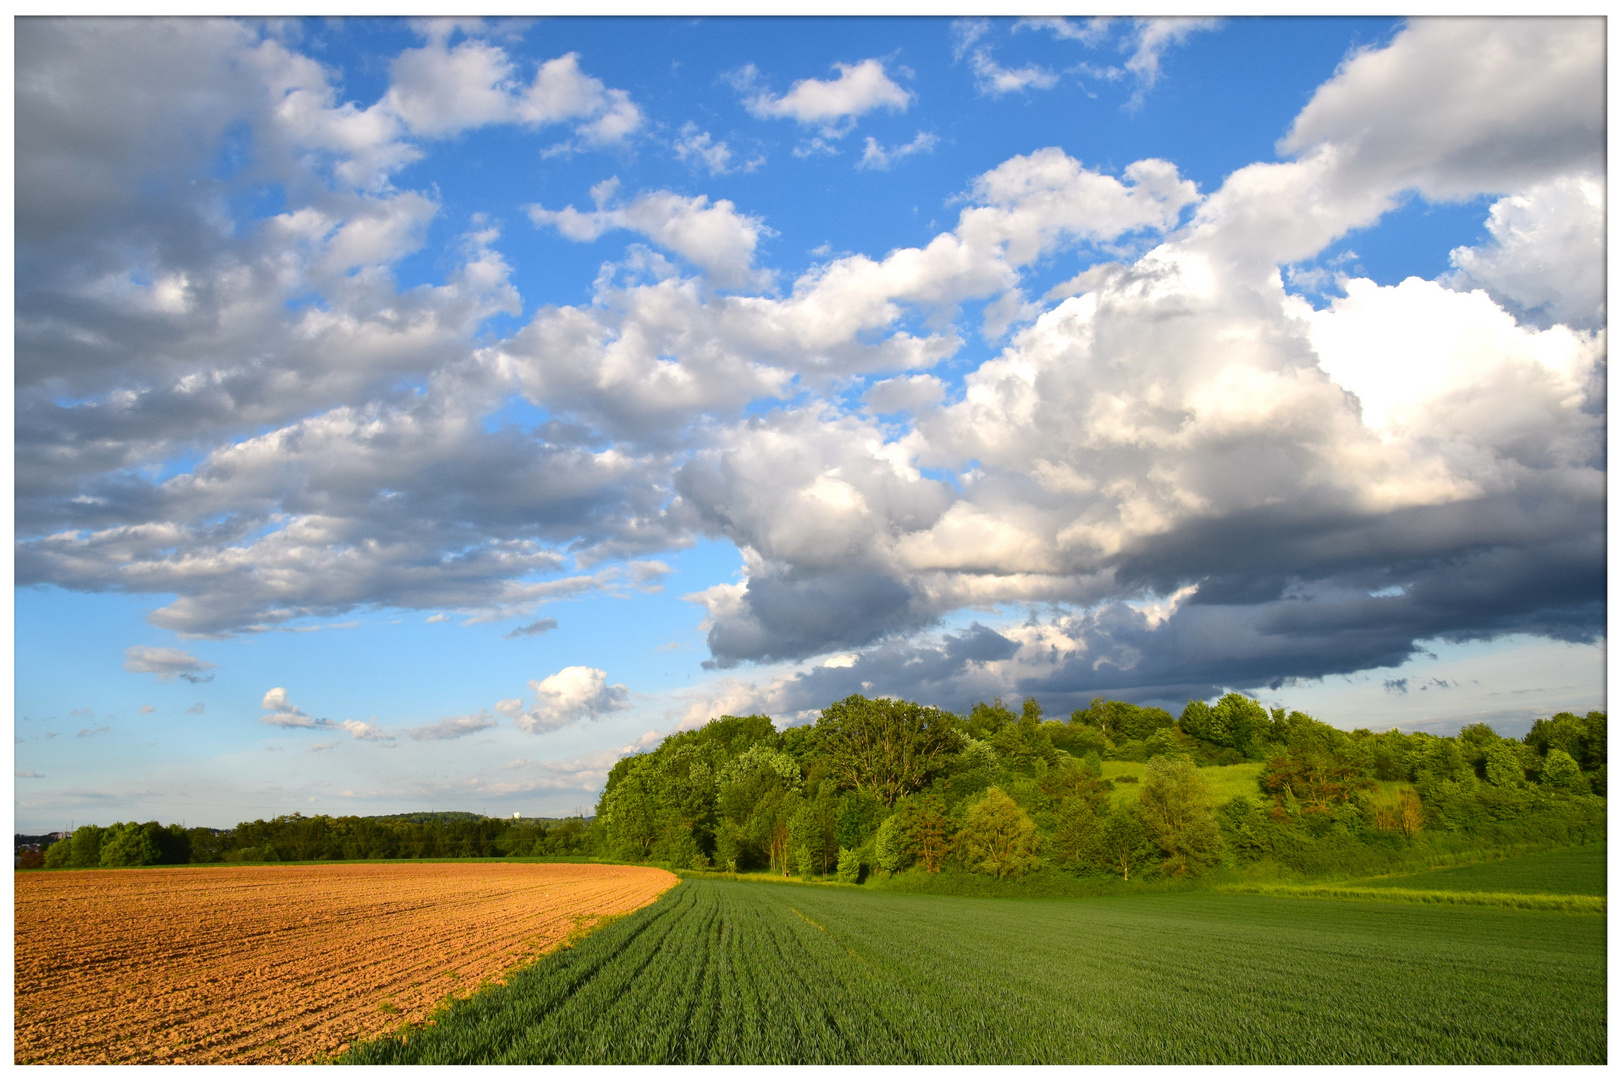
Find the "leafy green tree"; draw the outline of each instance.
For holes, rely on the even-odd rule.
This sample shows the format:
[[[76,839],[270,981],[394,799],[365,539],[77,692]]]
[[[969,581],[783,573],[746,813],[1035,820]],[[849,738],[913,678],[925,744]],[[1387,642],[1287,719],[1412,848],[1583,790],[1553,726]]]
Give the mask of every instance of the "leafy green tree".
[[[1109,747],[1107,737],[1098,729],[1081,724],[1057,722],[1049,720],[1042,723],[1039,728],[1054,748],[1068,753],[1079,759],[1092,755],[1100,757]]]
[[[605,846],[612,857],[633,861],[648,859],[659,836],[657,794],[654,786],[655,770],[651,755],[638,755],[620,760],[610,771],[608,781],[598,805],[598,816],[603,822]]]
[[[72,837],[64,837],[49,846],[45,852],[44,867],[48,869],[63,869],[72,866],[73,850]]]
[[[947,768],[949,758],[961,748],[961,738],[950,715],[938,709],[890,699],[871,699],[855,694],[822,710],[818,726],[830,774],[847,787],[870,791],[891,808],[899,797],[921,789]]]
[[[72,856],[70,865],[75,868],[87,868],[101,866],[100,849],[106,829],[93,825],[85,825],[77,828],[72,835]]]
[[[1518,752],[1511,745],[1500,742],[1485,749],[1484,760],[1484,770],[1485,778],[1490,784],[1500,787],[1511,787],[1521,785],[1525,779],[1525,772]]]
[[[1161,850],[1163,869],[1174,875],[1194,874],[1215,861],[1221,845],[1221,836],[1215,822],[1209,783],[1187,757],[1156,757],[1149,762],[1144,776],[1137,812],[1148,836]]]
[[[1543,784],[1553,788],[1572,789],[1578,787],[1581,779],[1580,769],[1574,758],[1564,749],[1553,747],[1547,752],[1541,771],[1541,779]]]
[[[798,802],[789,819],[790,842],[800,874],[826,873],[835,866],[840,843],[838,829],[840,814],[840,801],[832,783],[824,783],[814,799]]]
[[[1076,710],[1069,719],[1072,725],[1092,727],[1113,740],[1140,740],[1146,738],[1159,728],[1171,726],[1176,720],[1169,712],[1157,707],[1144,707],[1127,702],[1094,698],[1086,710]]]
[[[1013,723],[1004,724],[987,739],[995,749],[1000,760],[1015,770],[1029,772],[1038,761],[1051,765],[1058,760],[1057,751],[1041,724],[1041,706],[1033,698],[1025,700],[1023,714]]]
[[[1134,871],[1140,873],[1143,867],[1157,852],[1138,816],[1131,807],[1120,806],[1114,808],[1101,818],[1092,849],[1092,866],[1105,872],[1120,874],[1124,880],[1129,881]]]
[[[1018,722],[1019,717],[1004,705],[1001,699],[997,697],[991,705],[980,701],[970,711],[967,717],[961,719],[960,726],[965,734],[974,739],[988,740],[1004,728]]]
[[[108,829],[100,848],[99,865],[103,867],[136,867],[156,864],[162,858],[162,853],[154,837],[138,822],[118,823]]]
[[[1002,878],[1019,877],[1039,867],[1037,830],[1034,823],[1019,805],[998,788],[993,787],[978,801],[969,807],[964,823],[956,837],[956,846],[970,869]]]
[[[1061,803],[1056,813],[1056,822],[1052,835],[1050,847],[1056,862],[1063,866],[1080,869],[1089,868],[1098,863],[1107,864],[1107,859],[1098,857],[1097,851],[1103,826],[1107,818],[1107,811],[1084,799],[1070,799]]]
[[[875,843],[875,861],[880,868],[891,873],[898,873],[912,864],[915,858],[915,841],[908,833],[903,815],[898,812],[887,817],[877,831]]]

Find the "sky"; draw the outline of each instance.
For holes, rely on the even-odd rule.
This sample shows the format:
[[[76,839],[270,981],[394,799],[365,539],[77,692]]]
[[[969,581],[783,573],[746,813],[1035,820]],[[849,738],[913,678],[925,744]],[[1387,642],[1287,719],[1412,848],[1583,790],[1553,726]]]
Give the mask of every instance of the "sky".
[[[1479,720],[1517,736],[1538,716],[1605,707],[1604,23],[1597,19],[682,19],[127,21],[33,19],[17,22],[15,82],[15,824],[25,832],[137,818],[217,826],[284,813],[589,813],[613,762],[717,715],[762,713],[787,726],[854,692],[952,708],[1033,696],[1058,717],[1100,695],[1171,708],[1238,689],[1348,728],[1450,731]]]

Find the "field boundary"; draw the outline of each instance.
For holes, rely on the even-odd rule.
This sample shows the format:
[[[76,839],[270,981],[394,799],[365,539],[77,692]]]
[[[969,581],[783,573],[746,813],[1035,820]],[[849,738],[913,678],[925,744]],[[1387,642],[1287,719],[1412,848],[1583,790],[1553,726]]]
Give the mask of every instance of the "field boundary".
[[[1349,900],[1367,900],[1405,903],[1467,905],[1546,911],[1561,911],[1576,914],[1605,916],[1607,908],[1607,897],[1560,894],[1531,894],[1429,890],[1323,885],[1233,884],[1219,886],[1214,890],[1219,893]]]

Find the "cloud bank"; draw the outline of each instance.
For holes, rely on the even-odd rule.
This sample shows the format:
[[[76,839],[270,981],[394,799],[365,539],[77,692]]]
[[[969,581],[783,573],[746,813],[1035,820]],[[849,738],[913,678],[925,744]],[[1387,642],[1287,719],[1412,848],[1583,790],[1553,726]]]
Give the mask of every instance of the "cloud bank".
[[[525,304],[495,225],[479,220],[453,239],[440,283],[402,287],[394,271],[444,229],[441,196],[405,185],[405,167],[462,133],[494,125],[565,131],[572,151],[628,142],[645,126],[641,108],[572,53],[525,68],[486,33],[438,28],[392,60],[387,87],[369,106],[342,100],[332,72],[266,28],[216,20],[37,20],[17,29],[16,581],[167,597],[149,621],[185,637],[237,636],[375,608],[530,620],[547,600],[649,587],[653,557],[710,536],[737,545],[743,577],[695,592],[713,667],[735,680],[753,663],[802,665],[737,696],[791,712],[865,686],[908,695],[1105,692],[1167,698],[1400,663],[1421,639],[1470,640],[1517,632],[1588,642],[1604,633],[1604,39],[1597,20],[1420,20],[1348,58],[1279,135],[1277,158],[1241,167],[1206,192],[1158,157],[1103,168],[1059,147],[1033,148],[964,179],[955,223],[917,246],[831,256],[792,275],[767,265],[771,222],[748,207],[701,193],[595,187],[591,201],[527,209],[531,225],[615,249],[584,302]],[[1285,285],[1289,273],[1414,198],[1438,202],[1489,199],[1482,243],[1452,250],[1448,274],[1387,285],[1348,276],[1317,306]],[[774,93],[740,76],[747,111],[834,140],[874,111],[906,112],[916,96],[869,58]],[[536,735],[625,708],[629,692],[596,667],[571,666],[493,708]],[[252,172],[290,193],[277,213],[236,221],[217,151],[231,131],[251,132]],[[1125,25],[1130,79],[1152,87],[1167,49],[1207,26],[1147,20]],[[958,42],[989,93],[1039,91],[1044,75],[999,66],[969,25]],[[371,725],[311,718],[278,687],[264,696],[264,724],[391,738]],[[197,678],[208,665],[177,649],[131,648],[128,671]],[[693,128],[684,154],[716,175],[739,167],[724,144]],[[910,144],[867,140],[863,164],[882,170],[933,147],[922,131]],[[468,735],[498,722],[481,712],[402,732],[420,740]],[[1107,27],[1043,21],[1040,28],[1085,46]],[[975,333],[999,349],[984,363],[951,369]],[[546,417],[529,427],[490,421],[514,401]]]

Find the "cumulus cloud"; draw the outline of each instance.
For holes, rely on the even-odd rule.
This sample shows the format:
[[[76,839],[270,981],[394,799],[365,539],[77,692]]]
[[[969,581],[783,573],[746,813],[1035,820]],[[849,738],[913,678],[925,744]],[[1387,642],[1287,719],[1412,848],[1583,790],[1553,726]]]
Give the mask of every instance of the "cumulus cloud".
[[[227,636],[376,607],[523,620],[557,596],[652,587],[646,559],[707,534],[739,545],[744,575],[696,594],[716,666],[849,656],[792,686],[905,686],[910,663],[946,695],[994,685],[1173,693],[1400,660],[1415,639],[1527,632],[1586,641],[1602,630],[1605,347],[1602,300],[1603,32],[1593,20],[1419,20],[1348,58],[1280,135],[1279,158],[1238,168],[1207,194],[1159,158],[1104,171],[1053,147],[1019,154],[965,182],[956,224],[921,245],[826,258],[777,290],[761,251],[769,226],[750,206],[662,190],[627,196],[600,186],[591,209],[532,210],[533,221],[577,241],[630,233],[583,303],[533,307],[516,333],[491,331],[491,317],[525,312],[492,225],[477,220],[451,245],[443,284],[399,288],[394,270],[444,229],[438,194],[395,187],[403,165],[483,123],[568,125],[573,148],[639,130],[637,106],[565,56],[525,70],[480,26],[427,28],[372,105],[342,102],[330,72],[283,41],[234,21],[32,21],[18,30],[17,582],[170,596],[151,621],[184,635]],[[1453,251],[1450,275],[1387,285],[1347,277],[1319,308],[1286,291],[1280,273],[1411,199],[1448,200],[1491,196],[1486,241]],[[755,115],[793,119],[827,150],[871,109],[906,110],[912,96],[874,59],[775,94],[740,79]],[[1201,28],[1191,21],[1041,22],[1062,40],[1121,49],[1128,85],[1152,86],[1168,49]],[[491,710],[537,732],[625,703],[600,670],[570,668]],[[254,168],[292,194],[285,210],[262,222],[232,220],[217,151],[238,126],[250,132]],[[1041,625],[942,637],[957,612],[1013,606],[1049,612]],[[963,318],[977,318],[999,351],[964,374],[932,370],[964,348]],[[675,151],[714,173],[738,168],[733,150],[694,126]],[[280,694],[265,723],[324,728]],[[530,430],[497,419],[517,399],[548,417]],[[960,56],[986,47],[994,23],[959,27]],[[863,162],[891,164],[910,147],[872,141]],[[1036,274],[1069,279],[1034,300]]]
[[[391,85],[380,105],[399,119],[412,135],[444,137],[472,128],[505,122],[537,126],[574,122],[577,135],[590,144],[621,142],[644,123],[641,111],[623,90],[611,89],[581,69],[577,52],[540,63],[530,83],[522,84],[516,67],[502,47],[473,38],[449,47],[447,36],[435,36],[424,46],[401,53],[391,64]]]
[[[629,689],[621,684],[608,684],[604,670],[582,666],[570,666],[541,680],[531,680],[529,685],[535,696],[534,705],[514,718],[521,729],[532,734],[542,734],[584,719],[597,719],[604,714],[629,708]]]
[[[210,681],[214,676],[201,674],[219,665],[198,659],[183,650],[162,647],[130,646],[125,651],[124,669],[131,672],[156,674],[160,681],[170,681],[177,676],[193,683]]]
[[[284,728],[314,728],[334,726],[331,720],[312,717],[302,709],[292,704],[284,687],[275,687],[265,693],[260,706],[267,712],[259,718],[261,723]]]
[[[1605,226],[1604,184],[1600,176],[1577,173],[1558,177],[1493,203],[1486,224],[1492,240],[1480,246],[1455,248],[1450,259],[1456,271],[1447,283],[1457,289],[1482,288],[1516,315],[1543,325],[1563,324],[1586,329],[1602,326],[1605,313],[1605,276],[1593,271],[1604,262]]]
[[[829,80],[809,78],[796,81],[788,92],[779,97],[762,90],[745,99],[745,106],[751,114],[761,118],[788,118],[807,126],[819,126],[827,135],[842,133],[855,118],[876,109],[904,112],[912,101],[912,94],[894,82],[878,59],[867,59],[855,64],[836,63],[837,77]]]
[[[533,204],[526,211],[536,226],[555,226],[566,238],[579,242],[593,241],[612,228],[635,231],[695,264],[720,286],[734,287],[757,283],[764,280],[752,264],[759,239],[770,234],[761,219],[738,213],[732,201],[722,199],[711,205],[706,195],[684,197],[668,191],[645,193],[625,205],[611,205],[618,183],[614,178],[591,189],[598,208],[584,213],[571,206],[553,212]]]
[[[1516,191],[1580,170],[1593,175],[1602,171],[1604,138],[1604,44],[1600,21],[1593,19],[1440,19],[1415,19],[1385,47],[1367,47],[1344,61],[1333,78],[1318,89],[1279,144],[1281,152],[1303,156],[1326,149],[1336,157],[1335,179],[1345,185],[1373,183],[1392,192],[1413,186],[1430,198],[1447,199]]]
[[[677,476],[684,499],[745,550],[746,580],[702,592],[714,663],[797,659],[907,637],[960,607],[1049,601],[1092,613],[1074,627],[1073,663],[1041,677],[1066,693],[1133,686],[1202,693],[1217,684],[1399,663],[1423,635],[1486,636],[1520,626],[1584,641],[1603,631],[1592,602],[1601,572],[1602,419],[1593,409],[1604,352],[1602,336],[1566,326],[1525,327],[1488,296],[1415,280],[1391,288],[1354,280],[1321,312],[1282,292],[1277,266],[1379,217],[1416,178],[1451,196],[1469,169],[1472,190],[1510,190],[1528,178],[1524,161],[1491,171],[1492,147],[1515,144],[1523,111],[1449,89],[1440,104],[1480,118],[1430,144],[1416,138],[1398,168],[1341,85],[1383,96],[1388,86],[1411,86],[1432,53],[1445,65],[1461,39],[1481,40],[1494,71],[1531,75],[1551,35],[1587,35],[1573,55],[1589,55],[1592,33],[1555,21],[1518,40],[1499,25],[1408,29],[1384,52],[1359,54],[1308,107],[1290,137],[1301,158],[1239,170],[1204,202],[1163,163],[1145,163],[1135,175],[1148,200],[1052,151],[1014,160],[981,178],[956,232],[970,248],[1001,250],[1011,265],[1078,234],[1118,235],[1134,225],[1168,231],[1166,240],[1135,259],[1101,265],[965,381],[962,397],[922,411],[904,438],[853,437],[846,418],[790,412],[736,433],[737,457],[700,455]],[[1506,79],[1496,93],[1530,96],[1580,130],[1599,98],[1590,86],[1574,104]],[[1547,152],[1541,168],[1557,177],[1595,152],[1592,136]],[[1151,623],[1121,598],[1174,595],[1196,586],[1174,614]],[[892,462],[959,469],[960,493]],[[1344,114],[1344,141],[1309,142],[1299,133],[1336,131],[1325,101]],[[1372,597],[1395,567],[1416,583],[1400,596]],[[1460,582],[1490,566],[1494,587],[1471,602]],[[1177,231],[1176,211],[1198,203],[1193,222]]]

